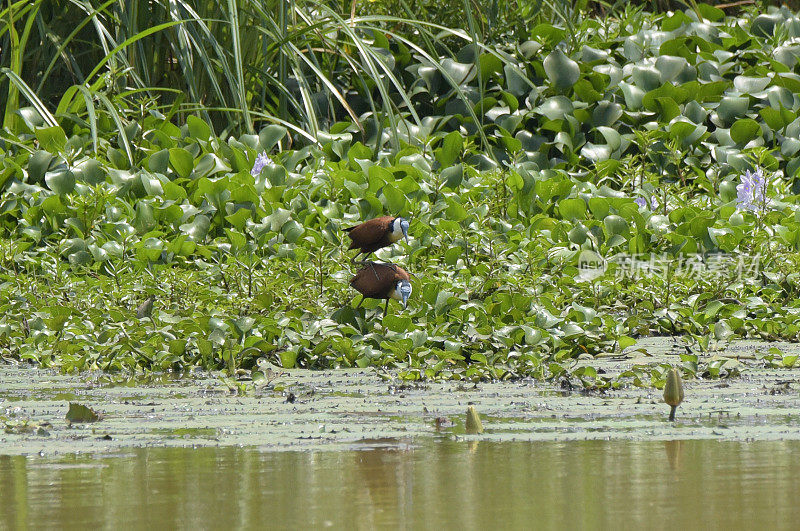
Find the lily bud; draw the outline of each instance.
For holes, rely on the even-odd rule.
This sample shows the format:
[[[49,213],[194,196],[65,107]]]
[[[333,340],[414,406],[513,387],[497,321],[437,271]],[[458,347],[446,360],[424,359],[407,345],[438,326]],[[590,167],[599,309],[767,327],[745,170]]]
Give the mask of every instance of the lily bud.
[[[474,406],[468,406],[466,422],[466,434],[480,434],[484,431],[481,420]]]
[[[671,421],[675,421],[675,412],[678,406],[684,400],[684,394],[681,377],[679,371],[673,368],[668,371],[663,397],[665,402],[672,407],[669,419]]]

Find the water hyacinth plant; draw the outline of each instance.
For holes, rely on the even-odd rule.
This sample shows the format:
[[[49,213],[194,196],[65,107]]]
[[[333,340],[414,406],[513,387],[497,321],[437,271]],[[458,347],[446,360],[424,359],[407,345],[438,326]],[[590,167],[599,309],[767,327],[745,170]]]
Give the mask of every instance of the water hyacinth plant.
[[[753,172],[746,170],[744,175],[741,178],[741,183],[736,187],[737,193],[737,208],[740,210],[763,211],[766,205],[766,181],[762,170],[760,168]]]
[[[258,371],[259,359],[286,368],[377,367],[398,372],[406,379],[570,378],[587,386],[648,385],[662,373],[628,373],[619,380],[568,360],[618,351],[650,335],[685,335],[706,349],[709,341],[743,337],[796,340],[800,220],[793,214],[799,199],[788,181],[800,171],[800,109],[785,78],[767,73],[800,74],[792,49],[797,16],[781,10],[768,40],[751,19],[708,8],[701,13],[716,37],[691,34],[691,46],[676,34],[695,31],[699,19],[693,9],[667,18],[637,9],[620,13],[610,36],[598,33],[595,19],[576,20],[575,42],[559,24],[543,26],[542,39],[486,44],[478,31],[450,30],[383,17],[346,14],[305,2],[252,2],[208,5],[208,24],[182,23],[185,3],[153,1],[138,11],[148,30],[115,31],[127,18],[120,2],[84,20],[88,28],[103,24],[93,53],[81,53],[92,37],[83,30],[69,43],[57,32],[77,10],[41,12],[45,24],[16,16],[36,3],[16,2],[8,19],[21,36],[30,20],[32,51],[13,45],[10,29],[0,39],[0,50],[19,50],[14,68],[0,69],[0,109],[12,81],[20,91],[5,108],[8,121],[0,139],[0,358],[31,361],[66,371],[187,370]],[[356,308],[341,259],[346,256],[340,228],[374,217],[412,212],[421,237],[413,239],[408,264],[420,274],[410,307],[379,321],[366,316],[374,306]],[[586,282],[581,265],[606,262],[623,253],[650,256],[767,256],[756,282],[742,282],[731,272],[722,283],[714,271],[669,273],[619,287],[618,266]],[[734,210],[740,176],[729,171],[735,161],[764,173],[748,174],[743,204],[766,204],[766,177],[788,176],[769,192],[773,217]],[[697,360],[683,372],[717,378],[738,373],[738,360]],[[660,40],[666,34],[677,36],[663,46],[630,47],[630,39]],[[64,55],[72,59],[52,75],[38,74]],[[721,47],[744,55],[713,57],[704,52]],[[285,25],[268,21],[277,8],[286,7]],[[105,35],[115,35],[116,54],[104,50]],[[644,112],[655,128],[639,138]],[[136,308],[157,292],[155,305]]]

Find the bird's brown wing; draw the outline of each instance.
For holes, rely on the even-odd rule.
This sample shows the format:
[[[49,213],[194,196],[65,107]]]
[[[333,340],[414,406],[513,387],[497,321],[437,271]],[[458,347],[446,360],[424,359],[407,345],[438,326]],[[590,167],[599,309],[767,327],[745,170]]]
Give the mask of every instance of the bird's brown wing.
[[[367,252],[371,252],[382,247],[381,243],[387,236],[393,216],[383,216],[366,221],[356,226],[344,229],[352,240],[349,249],[361,248]]]
[[[367,298],[372,298],[381,299],[388,298],[390,292],[399,278],[397,268],[404,273],[406,272],[392,264],[369,263],[357,272],[350,282],[351,286]]]

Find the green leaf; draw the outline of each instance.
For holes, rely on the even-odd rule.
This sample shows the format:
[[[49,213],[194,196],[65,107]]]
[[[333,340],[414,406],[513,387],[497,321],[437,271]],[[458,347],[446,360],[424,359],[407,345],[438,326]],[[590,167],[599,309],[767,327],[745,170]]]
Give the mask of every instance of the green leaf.
[[[259,145],[262,151],[270,152],[275,145],[282,139],[284,138],[287,133],[287,129],[285,127],[274,124],[273,125],[269,125],[263,128],[259,134]]]
[[[449,204],[446,210],[446,214],[449,219],[456,222],[460,222],[467,218],[468,214],[462,205],[451,200],[448,201]]]
[[[170,164],[175,172],[180,176],[187,179],[191,174],[194,166],[194,159],[191,153],[189,153],[185,148],[169,148],[169,158]]]
[[[435,151],[436,158],[443,168],[446,168],[452,166],[462,153],[463,145],[463,140],[461,134],[455,130],[446,135],[442,142],[441,147]]]
[[[555,120],[564,119],[569,114],[573,112],[574,108],[572,101],[564,96],[554,96],[544,101],[535,111],[545,116],[550,120]]]
[[[54,159],[53,155],[47,151],[39,150],[32,154],[28,162],[28,175],[31,183],[38,183],[42,182],[48,169]]]
[[[473,64],[460,63],[450,58],[446,58],[441,63],[442,68],[453,80],[457,86],[465,85],[471,81],[475,77],[477,73]]]
[[[716,110],[717,115],[722,119],[725,124],[730,124],[737,118],[745,114],[749,107],[749,100],[747,97],[727,96],[721,100],[719,105]]]
[[[385,184],[382,189],[382,194],[386,199],[386,206],[388,211],[397,214],[401,213],[405,210],[406,199],[403,193],[394,186],[390,184]]]
[[[632,66],[631,75],[635,86],[645,92],[649,92],[661,87],[661,73],[653,66]]]
[[[151,172],[164,174],[167,172],[170,159],[170,153],[168,149],[163,149],[150,155],[147,160],[147,167]]]
[[[568,88],[574,85],[578,80],[580,76],[580,69],[577,63],[565,55],[561,49],[557,48],[544,59],[543,64],[544,69],[553,87],[560,90]]]
[[[725,13],[723,10],[713,6],[706,3],[697,3],[696,6],[697,11],[705,18],[712,22],[716,22],[720,21],[725,18]]]
[[[265,177],[272,187],[282,186],[286,183],[287,173],[286,169],[280,165],[270,163],[263,168],[261,174]]]
[[[454,246],[447,249],[444,254],[444,260],[447,265],[451,266],[456,265],[458,259],[463,257],[463,248],[460,246]]]
[[[74,174],[69,169],[64,168],[58,170],[47,172],[45,178],[48,188],[59,195],[63,195],[71,193],[74,190],[76,181]]]
[[[289,220],[281,227],[281,231],[285,238],[288,243],[296,243],[305,231],[304,227],[294,220]]]
[[[282,351],[278,353],[280,358],[282,368],[295,368],[296,362],[298,356],[298,352],[295,348],[291,350]]]
[[[60,332],[73,313],[71,308],[64,306],[52,306],[45,309],[51,316],[45,320],[49,329],[58,332]]]
[[[137,257],[141,260],[155,261],[158,260],[166,246],[161,239],[154,237],[149,237],[136,246]]]
[[[622,336],[618,337],[619,350],[623,350],[636,344],[636,340],[628,336]]]
[[[412,321],[410,317],[392,314],[388,314],[383,319],[383,324],[391,331],[399,333],[407,331],[411,325]]]
[[[463,165],[459,163],[455,165],[447,167],[441,172],[440,176],[443,181],[445,186],[451,189],[456,189],[461,185],[463,178]]]
[[[184,224],[179,227],[182,233],[186,234],[192,241],[199,242],[204,239],[210,227],[210,220],[206,215],[199,214],[194,217],[192,222]]]
[[[213,133],[211,127],[203,120],[193,115],[187,116],[187,124],[190,137],[204,141],[210,140]]]
[[[224,217],[228,222],[239,230],[243,230],[248,219],[251,219],[252,215],[251,209],[243,208],[239,208],[235,213]]]
[[[738,119],[731,127],[730,132],[731,138],[736,142],[739,147],[743,147],[752,140],[761,135],[761,127],[755,120],[748,118]]]
[[[607,101],[600,101],[597,105],[592,113],[592,122],[595,127],[602,126],[613,126],[623,115],[623,111],[621,105]]]
[[[623,218],[617,215],[611,215],[605,216],[604,223],[608,236],[615,235],[627,235],[629,232],[629,227],[627,221]]]
[[[42,148],[50,152],[57,153],[63,152],[67,142],[67,137],[63,129],[59,126],[54,127],[38,128],[36,130],[36,136]]]
[[[750,28],[750,32],[755,36],[768,38],[773,36],[777,24],[782,21],[782,15],[775,13],[777,14],[762,14],[757,16],[752,22]]]
[[[707,127],[703,125],[695,125],[694,123],[680,119],[678,119],[672,123],[669,127],[670,136],[681,141],[681,145],[684,147],[691,145],[700,140],[707,131]]]
[[[86,183],[92,185],[96,185],[105,182],[106,178],[106,172],[102,164],[98,161],[94,159],[88,159],[78,165],[73,173],[74,173],[77,181]]]
[[[559,210],[563,219],[568,220],[581,219],[581,220],[586,218],[587,209],[586,202],[581,198],[569,198],[561,200],[558,204]]]
[[[347,153],[347,159],[353,163],[357,160],[372,160],[373,156],[373,151],[361,142],[357,142],[351,146]],[[357,165],[353,168],[357,169],[359,167]]]

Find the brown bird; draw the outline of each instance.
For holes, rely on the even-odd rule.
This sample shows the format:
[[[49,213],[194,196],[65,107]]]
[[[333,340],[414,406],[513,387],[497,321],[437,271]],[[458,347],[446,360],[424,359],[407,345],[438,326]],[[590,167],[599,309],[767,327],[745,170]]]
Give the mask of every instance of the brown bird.
[[[366,221],[356,226],[344,229],[352,241],[348,250],[359,249],[359,252],[350,260],[354,263],[360,254],[368,255],[382,248],[389,246],[404,237],[408,243],[408,235],[409,221],[403,217],[383,216]]]
[[[394,264],[367,262],[355,275],[351,280],[350,285],[363,295],[357,307],[359,307],[365,298],[386,299],[384,316],[387,312],[389,299],[401,300],[405,308],[412,291],[409,274],[402,268]],[[370,270],[370,265],[375,275],[370,274]]]

